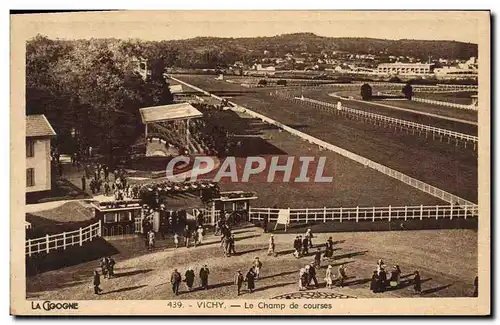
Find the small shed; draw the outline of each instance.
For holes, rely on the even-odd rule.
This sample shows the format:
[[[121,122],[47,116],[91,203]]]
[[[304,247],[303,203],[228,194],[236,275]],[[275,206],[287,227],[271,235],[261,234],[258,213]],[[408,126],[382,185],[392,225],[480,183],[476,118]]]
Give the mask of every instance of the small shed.
[[[95,213],[95,217],[102,221],[102,236],[108,236],[129,235],[135,233],[135,221],[137,218],[141,219],[141,200],[124,200],[122,201],[115,201],[97,202],[92,204]]]

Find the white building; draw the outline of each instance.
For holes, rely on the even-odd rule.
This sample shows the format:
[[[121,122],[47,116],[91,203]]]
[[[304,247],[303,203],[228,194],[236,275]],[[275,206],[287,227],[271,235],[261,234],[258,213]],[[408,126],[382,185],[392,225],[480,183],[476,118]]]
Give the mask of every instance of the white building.
[[[52,137],[56,135],[54,130],[44,115],[30,115],[26,117],[26,192],[34,192],[50,190],[51,188],[51,161],[50,152],[51,146],[50,142]]]
[[[407,74],[411,75],[420,74],[430,74],[433,69],[433,64],[413,63],[383,63],[378,65],[377,71],[380,73],[391,74]]]

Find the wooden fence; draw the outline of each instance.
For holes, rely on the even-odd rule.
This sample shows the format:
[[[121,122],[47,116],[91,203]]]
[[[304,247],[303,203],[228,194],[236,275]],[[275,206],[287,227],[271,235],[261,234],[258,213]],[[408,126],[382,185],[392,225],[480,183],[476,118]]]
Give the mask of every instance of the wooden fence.
[[[76,246],[82,246],[84,242],[91,241],[97,237],[101,237],[101,219],[98,222],[77,230],[53,235],[48,235],[38,238],[26,240],[25,249],[25,254],[29,256],[39,253],[49,253],[62,248],[64,251],[67,247]]]
[[[479,137],[471,135],[421,124],[373,113],[351,108],[344,106],[317,100],[303,97],[299,98],[295,97],[289,97],[289,92],[280,94],[285,98],[300,104],[306,103],[315,107],[335,114],[350,114],[355,115],[374,123],[381,123],[390,124],[400,128],[401,130],[404,128],[412,131],[414,135],[416,130],[420,136],[423,132],[427,138],[427,135],[431,133],[434,140],[438,136],[442,142],[444,136],[450,143],[450,139],[454,139],[456,147],[460,141],[466,148],[468,143],[472,145],[474,150],[476,150]],[[277,92],[278,96],[281,92]]]
[[[229,101],[235,111],[241,112],[261,120],[266,123],[276,126],[283,130],[301,138],[309,143],[317,145],[321,148],[327,149],[359,163],[369,168],[373,169],[402,182],[421,191],[431,195],[451,204],[464,205],[474,205],[475,203],[464,199],[431,185],[414,178],[364,157],[324,141],[290,127],[280,122],[274,120],[266,116],[253,111],[245,107],[239,105],[233,102]],[[223,99],[207,92],[197,87],[180,80],[172,77],[172,79],[177,81],[193,89],[206,93],[216,99],[221,100]]]
[[[321,208],[308,208],[290,209],[290,222],[324,222],[333,221],[337,222],[352,221],[358,222],[384,220],[382,221],[401,220],[446,219],[452,219],[461,218],[465,219],[478,216],[478,206],[474,204],[470,205],[439,205],[429,206],[425,205],[415,206],[402,206],[370,207],[345,207],[329,208],[325,207]],[[276,208],[251,208],[249,212],[249,221],[256,221],[262,220],[266,216],[269,221],[276,221],[280,210]]]

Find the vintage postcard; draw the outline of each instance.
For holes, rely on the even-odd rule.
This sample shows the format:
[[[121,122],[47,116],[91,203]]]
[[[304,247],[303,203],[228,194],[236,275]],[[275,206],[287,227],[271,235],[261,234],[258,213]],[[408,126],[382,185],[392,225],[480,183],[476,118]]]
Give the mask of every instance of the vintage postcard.
[[[490,11],[117,11],[113,12],[11,14],[11,315],[489,315],[490,305]]]

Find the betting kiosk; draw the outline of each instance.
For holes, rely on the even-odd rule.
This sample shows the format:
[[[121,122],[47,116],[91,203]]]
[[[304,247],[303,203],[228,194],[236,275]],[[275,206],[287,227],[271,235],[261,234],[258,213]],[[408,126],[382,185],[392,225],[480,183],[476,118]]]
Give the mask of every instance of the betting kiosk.
[[[100,219],[102,222],[102,236],[111,236],[130,235],[135,233],[135,226],[136,218],[141,218],[141,200],[125,200],[123,201],[115,201],[97,202],[93,203],[95,217]]]
[[[222,214],[228,213],[234,216],[236,222],[244,220],[248,220],[250,205],[250,201],[258,198],[254,192],[234,191],[228,191],[224,192],[220,192],[220,196],[214,198],[206,204],[208,205],[207,210],[212,211],[207,216],[211,219],[204,221],[214,226]]]

